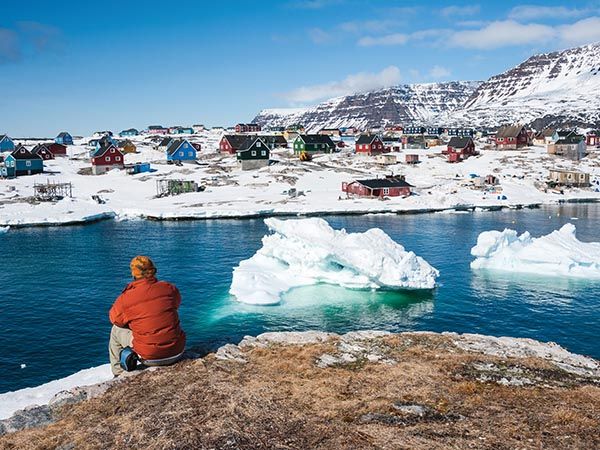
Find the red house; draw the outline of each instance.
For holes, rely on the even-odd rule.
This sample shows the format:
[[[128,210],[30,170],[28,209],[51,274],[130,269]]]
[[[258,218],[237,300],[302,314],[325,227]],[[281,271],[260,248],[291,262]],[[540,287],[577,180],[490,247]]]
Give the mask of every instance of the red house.
[[[450,162],[458,162],[476,154],[474,140],[470,137],[461,137],[455,136],[450,139],[447,145],[447,149],[441,153],[447,154],[448,160]]]
[[[52,143],[48,144],[46,144],[46,145],[48,149],[55,157],[58,156],[67,156],[67,146],[62,144]]]
[[[115,168],[122,169],[124,168],[124,155],[115,145],[111,144],[102,147],[95,152],[92,157],[92,173],[95,175],[103,174]]]
[[[379,154],[385,151],[384,145],[381,139],[376,135],[366,135],[362,134],[358,139],[355,144],[356,153],[360,153],[370,155]]]
[[[251,123],[239,123],[235,125],[235,129],[236,133],[258,132],[261,131],[261,127],[259,124]]]
[[[406,164],[418,164],[419,162],[419,155],[415,154],[406,154],[405,156],[405,160]]]
[[[245,135],[224,135],[221,140],[219,144],[219,149],[221,153],[225,153],[234,154],[244,146],[249,137]]]
[[[54,155],[48,148],[47,144],[44,144],[40,143],[33,148],[31,152],[32,153],[41,157],[44,161],[52,159],[55,159]]]
[[[525,147],[530,145],[530,138],[527,131],[523,125],[512,125],[508,126],[504,126],[499,129],[496,134],[495,141],[497,149],[516,149]]]
[[[586,134],[586,145],[589,146],[600,146],[600,131],[596,130],[592,131],[591,131]]]
[[[402,196],[411,196],[411,189],[413,186],[406,182],[404,176],[387,176],[386,178],[380,179],[358,180],[348,183],[342,183],[342,191],[349,195],[363,197],[377,197],[381,198],[385,196],[393,197]]]

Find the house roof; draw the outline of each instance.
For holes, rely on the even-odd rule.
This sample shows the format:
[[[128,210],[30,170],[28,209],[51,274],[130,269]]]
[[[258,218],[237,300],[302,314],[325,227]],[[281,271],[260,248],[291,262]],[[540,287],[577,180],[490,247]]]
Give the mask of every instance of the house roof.
[[[1,135],[0,136],[0,141],[4,140],[6,138],[11,139],[7,136],[9,135],[3,134]]]
[[[149,126],[148,127],[149,130],[166,129],[162,126],[158,125],[151,125]]]
[[[243,146],[238,149],[237,152],[241,153],[249,150],[255,145],[256,141],[257,141],[261,140],[262,146],[263,144],[268,151],[268,148],[265,142],[262,138],[263,137],[255,136],[248,136],[248,139],[244,142]]]
[[[552,137],[556,131],[555,129],[551,128],[546,128],[538,133],[538,134],[535,136],[540,138],[545,137]]]
[[[175,153],[181,145],[185,142],[188,142],[195,150],[195,147],[185,139],[174,139],[168,146],[166,150],[167,154],[171,155]]]
[[[12,157],[18,160],[30,160],[41,159],[41,157],[40,156],[29,151],[28,149],[21,145],[19,145],[11,154]]]
[[[92,154],[92,158],[99,157],[103,156],[109,149],[113,148],[120,153],[121,153],[119,149],[114,145],[114,144],[110,143],[109,144],[103,145],[97,150]]]
[[[61,132],[60,132],[57,137],[66,137],[71,135],[67,132],[63,132],[65,131]]]
[[[499,138],[506,138],[511,137],[516,138],[521,132],[521,130],[525,127],[522,125],[510,125],[508,126],[504,126],[499,129],[496,133],[496,137]]]
[[[261,135],[260,138],[267,144],[271,143],[272,144],[281,144],[285,145],[287,144],[287,140],[281,135]]]
[[[379,138],[379,136],[375,135],[361,134],[358,139],[357,138],[356,144],[362,145],[363,144],[370,144],[377,138]]]
[[[50,151],[47,145],[43,143],[40,143],[36,145],[31,151],[33,154],[37,154],[41,151],[46,150],[46,151]]]
[[[246,146],[247,149],[246,143],[249,139],[253,139],[255,137],[253,136],[234,134],[230,134],[232,135],[224,135],[224,138],[228,141],[231,146],[233,150],[237,150],[245,146]]]
[[[120,132],[122,133],[133,132],[138,133],[138,130],[134,128],[129,128],[131,129],[127,129]]]
[[[559,138],[564,138],[572,135],[576,133],[575,132],[571,130],[561,130],[557,132],[559,133],[558,134]]]
[[[403,187],[414,187],[403,179],[398,177],[385,177],[387,178],[360,180],[355,181],[369,188],[374,189],[384,188]]]
[[[330,137],[326,135],[310,134],[302,134],[297,137],[302,139],[306,144],[325,144],[329,146],[334,146],[334,144]]]
[[[472,140],[472,138],[468,137],[463,137],[453,136],[448,143],[449,148],[450,147],[457,148],[465,148]]]
[[[165,137],[161,139],[159,145],[161,147],[165,147],[169,145],[169,143],[174,139],[170,137]]]

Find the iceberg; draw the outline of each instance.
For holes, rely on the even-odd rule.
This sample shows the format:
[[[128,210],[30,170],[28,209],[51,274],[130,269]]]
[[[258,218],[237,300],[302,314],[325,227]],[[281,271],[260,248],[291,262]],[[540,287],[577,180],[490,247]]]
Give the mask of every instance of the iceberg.
[[[565,224],[563,227],[539,238],[533,238],[528,231],[520,235],[515,230],[507,229],[503,231],[487,231],[480,234],[477,241],[477,245],[471,249],[471,254],[477,258],[471,262],[471,269],[486,269],[554,276],[563,276],[600,279],[600,243],[593,242],[589,243],[579,241],[576,237],[576,227],[572,224]]]
[[[262,238],[262,247],[250,258],[243,261],[234,269],[230,292],[240,302],[254,304],[269,305],[279,303],[282,294],[296,287],[324,283],[357,289],[433,289],[439,272],[423,259],[394,241],[382,229],[374,228],[362,233],[348,233],[344,230],[333,230],[325,220],[317,218],[282,220],[270,218],[264,221],[271,233]]]
[[[0,226],[0,234],[8,232],[10,228],[10,226]]]

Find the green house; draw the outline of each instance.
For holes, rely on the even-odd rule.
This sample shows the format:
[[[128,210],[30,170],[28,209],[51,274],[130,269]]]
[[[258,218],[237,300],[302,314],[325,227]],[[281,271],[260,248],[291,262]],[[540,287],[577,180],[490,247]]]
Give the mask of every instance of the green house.
[[[296,136],[293,145],[294,154],[298,154],[302,152],[313,153],[332,153],[335,149],[335,145],[328,135],[309,134],[301,135]]]
[[[250,170],[257,169],[268,166],[270,155],[270,150],[267,144],[260,137],[249,137],[236,153],[237,159],[240,163],[243,170]]]

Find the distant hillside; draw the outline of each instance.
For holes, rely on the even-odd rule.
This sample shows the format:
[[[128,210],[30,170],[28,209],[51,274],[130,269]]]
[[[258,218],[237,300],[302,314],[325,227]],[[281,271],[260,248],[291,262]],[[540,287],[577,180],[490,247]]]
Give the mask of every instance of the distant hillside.
[[[328,127],[356,126],[363,129],[388,124],[419,124],[473,126],[496,126],[507,123],[519,122],[533,125],[539,128],[546,125],[565,126],[600,127],[600,43],[560,51],[535,55],[515,67],[484,82],[456,82],[402,85],[386,89],[331,99],[310,108],[299,110],[262,110],[254,120],[264,125],[284,125],[300,123],[313,130]]]

